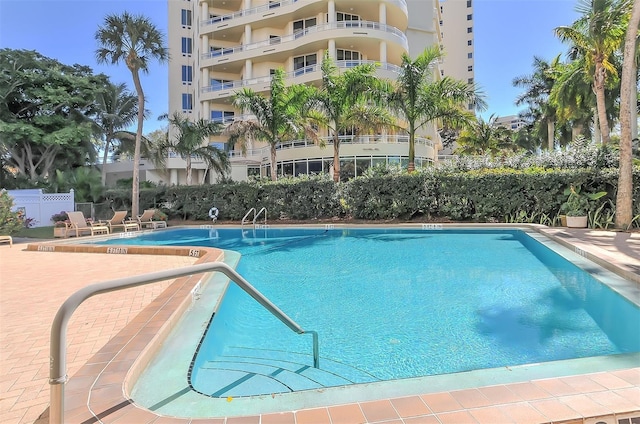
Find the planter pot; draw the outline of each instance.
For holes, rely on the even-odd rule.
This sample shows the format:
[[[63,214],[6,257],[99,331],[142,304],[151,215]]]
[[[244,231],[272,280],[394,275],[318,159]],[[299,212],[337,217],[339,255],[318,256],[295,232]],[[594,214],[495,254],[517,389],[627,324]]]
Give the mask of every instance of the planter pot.
[[[560,215],[559,217],[561,222],[561,226],[564,227],[568,226],[567,225],[567,219],[566,215]]]
[[[67,237],[66,227],[54,227],[54,237],[57,238],[63,238]]]
[[[572,228],[586,228],[587,226],[587,216],[568,216],[566,217],[567,223],[567,227]]]

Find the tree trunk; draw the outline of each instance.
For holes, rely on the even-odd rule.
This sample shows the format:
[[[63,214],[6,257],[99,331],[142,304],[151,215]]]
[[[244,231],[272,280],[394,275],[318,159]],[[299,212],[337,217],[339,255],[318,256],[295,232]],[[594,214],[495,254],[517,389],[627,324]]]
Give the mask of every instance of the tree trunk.
[[[185,158],[186,166],[186,185],[190,186],[191,184],[192,186],[192,170],[191,155],[187,155]]]
[[[630,96],[637,86],[635,67],[634,67],[637,34],[640,23],[640,3],[634,1],[631,17],[627,31],[624,46],[624,56],[621,80],[620,109],[620,125],[621,131],[618,188],[616,198],[616,205],[615,226],[620,229],[626,230],[631,223],[632,217],[633,188],[632,171],[632,130],[631,121],[632,113],[637,121],[637,111],[636,96]]]
[[[333,158],[333,168],[334,166],[333,174],[333,178],[334,182],[340,182],[340,156],[339,158],[340,141],[339,136],[336,130],[334,134],[333,149],[334,153]]]
[[[548,118],[547,119],[547,126],[548,148],[551,153],[554,150],[555,146],[555,125],[554,121]]]
[[[276,153],[276,147],[277,143],[272,143],[271,146],[270,150],[271,162],[270,166],[271,174],[271,180],[273,181],[277,181],[277,174]]]
[[[102,187],[106,186],[106,164],[107,162],[110,143],[110,136],[107,135],[106,138],[105,147],[102,164],[101,175]]]
[[[415,168],[415,129],[412,121],[409,124],[409,135],[408,142],[409,146],[408,159],[408,165],[407,169],[408,173],[414,172]]]
[[[134,154],[132,193],[132,205],[131,216],[138,216],[139,212],[139,172],[141,143],[143,128],[145,99],[139,76],[138,69],[130,69],[133,77],[134,83],[138,97],[137,129],[136,134]]]
[[[598,108],[594,106],[593,121],[593,133],[592,138],[595,143],[602,143],[602,136],[599,124],[598,112]]]
[[[606,71],[603,66],[601,61],[596,61],[595,67],[596,67],[594,78],[594,89],[596,96],[596,100],[598,116],[599,126],[601,132],[602,144],[609,144],[610,140],[610,131],[607,118],[606,109],[605,91]]]

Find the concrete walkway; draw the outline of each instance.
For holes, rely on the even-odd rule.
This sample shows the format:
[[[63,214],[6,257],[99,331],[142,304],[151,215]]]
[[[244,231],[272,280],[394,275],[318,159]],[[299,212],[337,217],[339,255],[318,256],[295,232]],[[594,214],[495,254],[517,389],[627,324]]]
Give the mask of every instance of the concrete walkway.
[[[15,240],[13,247],[0,244],[0,423],[46,423],[49,400],[48,367],[50,327],[57,309],[70,294],[91,283],[194,264],[195,258],[180,256],[120,255],[27,251],[23,240]],[[604,416],[607,423],[640,423],[640,364],[635,368],[588,375],[417,396],[319,408],[266,416],[205,420],[218,423],[262,423],[271,422],[312,423],[501,423],[538,423],[547,422],[596,423],[588,417]],[[76,312],[69,325],[67,368],[71,378],[108,342],[172,283],[162,282],[89,299]],[[640,279],[640,233],[622,233],[551,228],[544,231],[552,237],[570,244]],[[133,421],[137,415],[114,417],[118,423],[157,421],[146,415],[144,421]],[[103,422],[114,422],[107,416]],[[170,422],[190,422],[183,419]],[[169,421],[158,418],[157,423]]]

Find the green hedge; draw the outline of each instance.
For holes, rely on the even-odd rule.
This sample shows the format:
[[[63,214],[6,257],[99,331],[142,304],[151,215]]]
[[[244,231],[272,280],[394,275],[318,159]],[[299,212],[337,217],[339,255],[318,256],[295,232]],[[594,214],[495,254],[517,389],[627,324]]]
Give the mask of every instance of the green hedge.
[[[618,174],[616,170],[526,168],[522,169],[500,168],[455,172],[431,168],[410,174],[362,176],[338,185],[325,176],[282,179],[276,182],[264,181],[194,186],[180,186],[141,190],[141,209],[162,206],[169,217],[190,220],[208,220],[208,210],[214,206],[219,208],[219,220],[239,221],[250,208],[267,208],[269,220],[287,219],[310,220],[349,216],[358,219],[371,220],[410,219],[414,218],[482,222],[535,222],[553,224],[565,199],[564,190],[571,185],[581,185],[583,192],[607,191],[607,196],[592,206],[592,211],[604,204],[599,213],[607,213],[615,202]],[[110,190],[106,195],[111,201],[124,207],[130,203],[129,190]],[[634,215],[640,213],[640,168],[634,168]]]

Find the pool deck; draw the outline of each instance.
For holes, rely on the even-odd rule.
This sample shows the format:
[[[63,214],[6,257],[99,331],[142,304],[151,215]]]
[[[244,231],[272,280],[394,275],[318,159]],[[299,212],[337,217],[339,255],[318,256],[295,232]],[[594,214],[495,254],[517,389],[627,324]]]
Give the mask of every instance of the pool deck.
[[[241,424],[295,423],[299,424],[404,423],[576,423],[640,424],[640,363],[631,368],[434,393],[426,386],[423,394],[320,407],[280,413],[211,419],[179,419],[159,416],[138,407],[123,397],[123,382],[134,360],[143,353],[159,327],[166,325],[170,315],[189,293],[195,282],[186,277],[179,279],[97,296],[82,304],[69,322],[67,342],[67,368],[70,379],[66,385],[65,416],[68,423],[198,423]],[[47,423],[49,411],[49,332],[56,311],[68,296],[88,284],[161,270],[187,266],[203,260],[188,256],[50,252],[26,250],[28,240],[17,240],[12,245],[0,244],[0,423]],[[627,233],[559,228],[541,230],[560,242],[575,247],[577,252],[597,258],[611,269],[616,268],[636,282],[640,280],[640,233]],[[215,252],[210,252],[209,260],[216,260]]]

